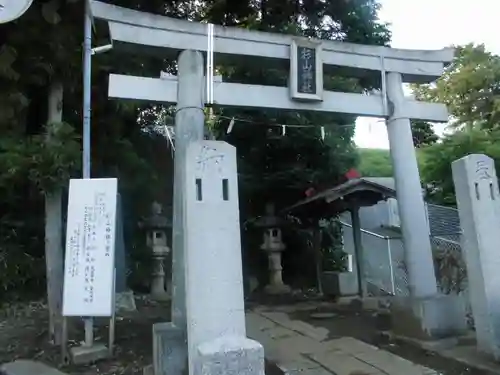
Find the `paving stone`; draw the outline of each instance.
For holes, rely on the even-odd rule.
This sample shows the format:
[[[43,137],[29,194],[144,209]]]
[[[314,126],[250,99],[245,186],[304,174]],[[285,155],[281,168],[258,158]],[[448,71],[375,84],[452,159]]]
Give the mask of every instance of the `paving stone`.
[[[246,314],[246,324],[247,336],[259,342],[263,345],[266,346],[269,341],[273,341],[269,334],[270,330],[271,330],[278,326],[273,322],[257,314],[251,313]]]
[[[319,368],[321,367],[319,364],[303,356],[298,356],[293,359],[287,360],[283,360],[278,362],[279,367],[287,370],[287,371],[300,371],[304,372],[307,370]]]
[[[298,335],[297,333],[289,329],[283,327],[277,326],[274,327],[269,329],[262,332],[274,340],[279,340],[288,338],[293,337],[297,337]]]
[[[40,362],[33,361],[29,360],[16,360],[16,361],[4,364],[0,366],[0,374],[3,375],[66,375],[66,374],[54,368],[48,366]]]
[[[315,327],[305,322],[295,320],[290,322],[290,328],[303,334],[319,341],[323,341],[327,339],[330,331],[322,327]]]
[[[334,318],[338,315],[334,313],[314,313],[309,316],[313,319],[319,319],[317,320],[330,319]]]
[[[301,321],[291,320],[286,313],[278,312],[269,312],[261,312],[260,314],[269,319],[280,325],[290,329],[294,331],[299,332],[309,337],[311,337],[319,341],[323,341],[328,337],[329,331],[322,327],[315,327],[305,322]]]
[[[336,375],[329,371],[328,371],[321,367],[320,367],[312,369],[308,369],[304,371],[300,370],[291,370],[289,371],[285,369],[286,370],[281,369],[285,374],[286,375]]]
[[[325,341],[329,331],[323,328],[319,329],[301,321],[293,321],[284,312],[259,310],[247,314],[247,332],[248,336],[258,341],[264,346],[266,358],[276,363],[285,370],[286,375],[351,375],[357,371],[361,374],[372,375],[438,375],[435,371],[415,364],[402,358],[356,339],[350,337],[346,337]]]
[[[329,349],[321,342],[319,342],[309,337],[300,335],[298,335],[280,339],[272,344],[284,348],[288,351],[303,354],[307,354],[317,352],[323,352]]]
[[[357,372],[368,375],[382,375],[383,373],[375,367],[345,353],[339,352],[325,352],[321,353],[315,353],[309,356],[313,360],[336,375],[350,375],[354,372]],[[404,374],[402,373],[397,375]]]
[[[341,337],[343,338],[331,340],[327,342],[331,350],[340,350],[346,353],[353,355],[359,353],[370,352],[374,350],[379,351],[377,347],[373,346],[351,337]]]
[[[268,329],[273,327],[277,324],[276,323],[269,319],[261,315],[254,312],[247,312],[246,315],[246,321],[247,329],[250,329],[248,328],[263,330]]]
[[[354,355],[356,358],[373,366],[387,374],[392,375],[397,375],[401,374],[408,375],[432,375],[437,373],[435,371],[419,365],[383,350],[375,350],[371,351],[367,351],[358,353]]]

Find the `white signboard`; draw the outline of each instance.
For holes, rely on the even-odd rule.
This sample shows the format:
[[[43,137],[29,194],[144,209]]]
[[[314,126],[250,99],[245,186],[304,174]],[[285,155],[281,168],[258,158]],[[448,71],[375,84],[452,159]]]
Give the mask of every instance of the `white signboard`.
[[[63,316],[99,317],[111,316],[113,311],[114,285],[114,263],[117,196],[117,178],[107,179],[74,179],[70,180],[66,241],[63,305]]]
[[[0,0],[0,24],[9,22],[14,20],[18,18],[24,14],[28,9],[30,7],[33,0]]]

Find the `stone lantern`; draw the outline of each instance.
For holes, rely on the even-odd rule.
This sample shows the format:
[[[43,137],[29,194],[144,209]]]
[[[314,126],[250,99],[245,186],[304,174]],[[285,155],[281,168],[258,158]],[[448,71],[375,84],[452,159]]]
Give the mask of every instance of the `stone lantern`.
[[[167,242],[167,230],[172,227],[170,220],[162,214],[163,210],[161,204],[154,202],[151,209],[152,214],[142,222],[142,226],[146,231],[146,245],[152,250],[153,264],[153,268],[150,293],[152,298],[159,301],[169,300],[171,296],[170,290],[171,280],[166,280],[165,261],[170,253],[170,249]]]
[[[263,229],[263,243],[260,248],[267,252],[269,264],[269,284],[265,287],[264,291],[269,294],[285,294],[290,292],[291,288],[287,285],[284,284],[282,277],[282,266],[281,262],[282,254],[286,247],[282,240],[282,234],[281,229],[286,223],[286,221],[276,216],[275,211],[274,204],[270,203],[266,205],[266,214],[255,222],[255,226]]]

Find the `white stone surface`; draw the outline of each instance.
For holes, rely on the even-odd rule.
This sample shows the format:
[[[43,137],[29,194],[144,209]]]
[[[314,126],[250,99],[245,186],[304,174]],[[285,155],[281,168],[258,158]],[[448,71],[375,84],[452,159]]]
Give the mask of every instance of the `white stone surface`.
[[[397,200],[405,251],[405,261],[408,273],[408,279],[410,294],[414,297],[429,297],[437,294],[437,286],[434,268],[434,264],[429,235],[429,225],[427,219],[427,215],[423,198],[410,121],[403,109],[405,101],[403,91],[401,75],[396,73],[388,73],[387,78],[387,84],[388,100],[393,108],[393,112],[387,122],[387,127],[390,146],[390,152],[394,170]]]
[[[342,113],[373,117],[384,117],[386,113],[383,103],[382,96],[374,94],[370,95],[324,91],[322,102],[300,102],[290,100],[289,88],[283,87],[240,84],[222,82],[214,85],[214,103],[225,106],[263,108],[274,108],[294,110],[303,110]],[[122,75],[110,74],[108,96],[117,99],[129,99],[148,102],[175,103],[177,96],[177,81],[158,78],[152,78]],[[448,112],[445,105],[437,103],[429,103],[406,99],[401,104],[399,113],[407,118],[436,122],[448,122]]]
[[[199,359],[196,368],[195,375],[227,375],[231,374],[244,375],[265,375],[264,368],[264,350],[262,344],[244,337],[237,337],[225,336],[199,345],[197,355]]]
[[[103,179],[70,179],[68,206],[63,301],[63,316],[111,316],[114,308],[114,268],[116,216],[117,202],[117,190],[118,182],[116,178],[107,178]]]
[[[500,209],[499,205],[500,197],[497,177],[493,160],[485,155],[473,154],[460,159],[452,163],[453,178],[455,186],[456,196],[462,230],[462,248],[466,259],[470,300],[474,317],[478,349],[494,356],[496,360],[500,359],[500,258],[499,254],[500,234]]]
[[[207,24],[174,19],[115,6],[92,0],[91,7],[94,17],[109,21],[111,38],[115,47],[119,48],[120,44],[138,44],[152,52],[160,48],[179,50],[189,48],[205,52],[207,48]],[[454,51],[450,48],[434,51],[407,50],[323,40],[322,44],[324,65],[343,66],[358,70],[397,72],[403,74],[406,82],[430,82],[442,75],[445,64],[453,59]],[[260,58],[265,57],[287,61],[290,57],[290,47],[293,36],[284,34],[257,32],[244,29],[214,25],[214,38],[213,49],[216,54],[229,54]]]
[[[246,337],[244,307],[239,210],[236,151],[234,147],[224,142],[216,141],[200,141],[191,143],[186,150],[184,207],[185,219],[184,224],[186,298],[190,374],[193,375],[193,366],[197,361],[198,346],[224,336]]]

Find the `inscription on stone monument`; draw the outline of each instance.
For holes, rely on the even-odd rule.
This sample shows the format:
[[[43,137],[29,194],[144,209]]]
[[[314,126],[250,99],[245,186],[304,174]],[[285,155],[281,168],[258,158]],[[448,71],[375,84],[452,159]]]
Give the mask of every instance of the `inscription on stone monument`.
[[[476,176],[477,176],[479,180],[491,179],[492,177],[490,171],[490,167],[486,161],[484,160],[479,160],[477,161],[476,162]]]

